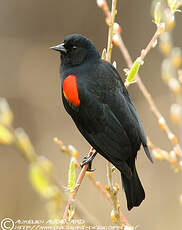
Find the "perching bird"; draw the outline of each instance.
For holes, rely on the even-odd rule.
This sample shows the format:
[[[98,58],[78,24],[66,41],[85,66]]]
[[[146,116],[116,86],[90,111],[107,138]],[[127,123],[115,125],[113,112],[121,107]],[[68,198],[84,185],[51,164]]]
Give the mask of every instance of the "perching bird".
[[[119,74],[112,64],[106,61],[102,60],[96,48],[90,40],[83,36],[78,34],[73,34],[66,37],[62,44],[51,47],[52,49],[60,52],[61,60],[60,72],[61,78],[61,84],[62,100],[66,110],[72,118],[81,133],[94,149],[115,166],[121,173],[122,181],[127,200],[127,205],[129,210],[135,206],[139,206],[145,197],[145,193],[137,173],[135,165],[135,159],[142,143],[142,145],[149,159],[153,161],[147,146],[146,136],[140,120]],[[89,163],[91,169],[91,163],[94,157],[84,159],[82,166]]]

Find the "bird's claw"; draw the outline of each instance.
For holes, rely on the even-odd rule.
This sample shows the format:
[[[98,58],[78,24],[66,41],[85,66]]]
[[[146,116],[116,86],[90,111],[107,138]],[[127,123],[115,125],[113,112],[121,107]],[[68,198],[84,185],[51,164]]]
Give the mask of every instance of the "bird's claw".
[[[96,170],[94,169],[92,169],[92,162],[97,153],[98,152],[94,152],[89,158],[89,156],[85,156],[83,159],[82,163],[80,164],[81,168],[85,165],[88,164],[88,166],[87,171],[92,172]]]

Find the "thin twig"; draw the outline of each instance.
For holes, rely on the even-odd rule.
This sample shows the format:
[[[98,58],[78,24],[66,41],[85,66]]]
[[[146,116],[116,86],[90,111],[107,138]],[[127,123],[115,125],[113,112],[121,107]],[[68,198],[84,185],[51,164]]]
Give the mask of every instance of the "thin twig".
[[[93,173],[91,173],[89,174],[88,172],[88,177],[95,187],[105,196],[108,201],[112,202],[110,195],[105,189],[100,182],[101,181],[96,181],[93,176]]]
[[[157,40],[161,34],[164,30],[165,29],[165,25],[164,23],[160,23],[157,27],[157,29],[154,35],[150,41],[147,46],[143,51],[142,49],[141,55],[142,56],[140,56],[143,61],[145,57],[147,54],[148,54],[151,49],[152,48],[153,48],[157,41]]]
[[[112,42],[113,38],[114,24],[116,13],[117,11],[116,10],[117,0],[113,0],[112,3],[111,17],[110,18],[109,26],[108,41],[107,47],[106,60],[110,62],[111,61],[111,57],[113,44]]]
[[[173,167],[176,173],[176,171],[181,171],[182,169],[180,162],[180,160],[179,162],[177,158],[178,156],[178,152],[175,151],[175,149],[170,150],[172,151],[167,151],[158,147],[153,144],[149,138],[147,138],[148,147],[151,149],[151,152],[153,156],[156,160],[165,160],[169,162]]]
[[[111,200],[113,207],[113,214],[112,212],[113,217],[111,216],[113,222],[117,223],[120,226],[122,226],[122,222],[124,224],[122,221],[121,217],[123,217],[123,213],[122,215],[120,208],[120,205],[118,201],[118,197],[117,197],[119,189],[119,185],[117,183],[116,186],[113,186],[112,174],[111,163],[109,162],[107,162],[107,175],[108,185],[109,185],[107,189],[109,194],[110,194]],[[128,221],[127,224],[128,226]]]
[[[111,164],[108,160],[107,165],[107,175],[108,185],[111,189],[113,187],[112,174]]]

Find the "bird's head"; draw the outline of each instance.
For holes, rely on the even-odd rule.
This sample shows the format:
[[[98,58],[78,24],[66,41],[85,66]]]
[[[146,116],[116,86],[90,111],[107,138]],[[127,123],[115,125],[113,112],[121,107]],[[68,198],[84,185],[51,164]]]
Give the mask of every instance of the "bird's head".
[[[64,65],[74,66],[75,65],[79,65],[86,61],[87,60],[96,60],[100,58],[100,56],[96,48],[91,41],[84,36],[79,34],[71,34],[73,35],[68,35],[61,44],[51,47],[51,49],[55,50],[60,52],[61,56],[61,64]]]

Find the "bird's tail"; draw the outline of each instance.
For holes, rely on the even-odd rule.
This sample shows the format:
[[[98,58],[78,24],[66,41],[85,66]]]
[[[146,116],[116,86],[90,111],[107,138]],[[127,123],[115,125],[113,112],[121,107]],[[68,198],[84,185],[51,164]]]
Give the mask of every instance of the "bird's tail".
[[[127,178],[126,176],[121,173],[122,182],[124,190],[126,195],[127,203],[128,210],[130,210],[134,207],[139,206],[141,203],[145,198],[145,193],[139,178],[136,169],[134,165],[134,169],[132,173],[132,177],[131,178]]]

